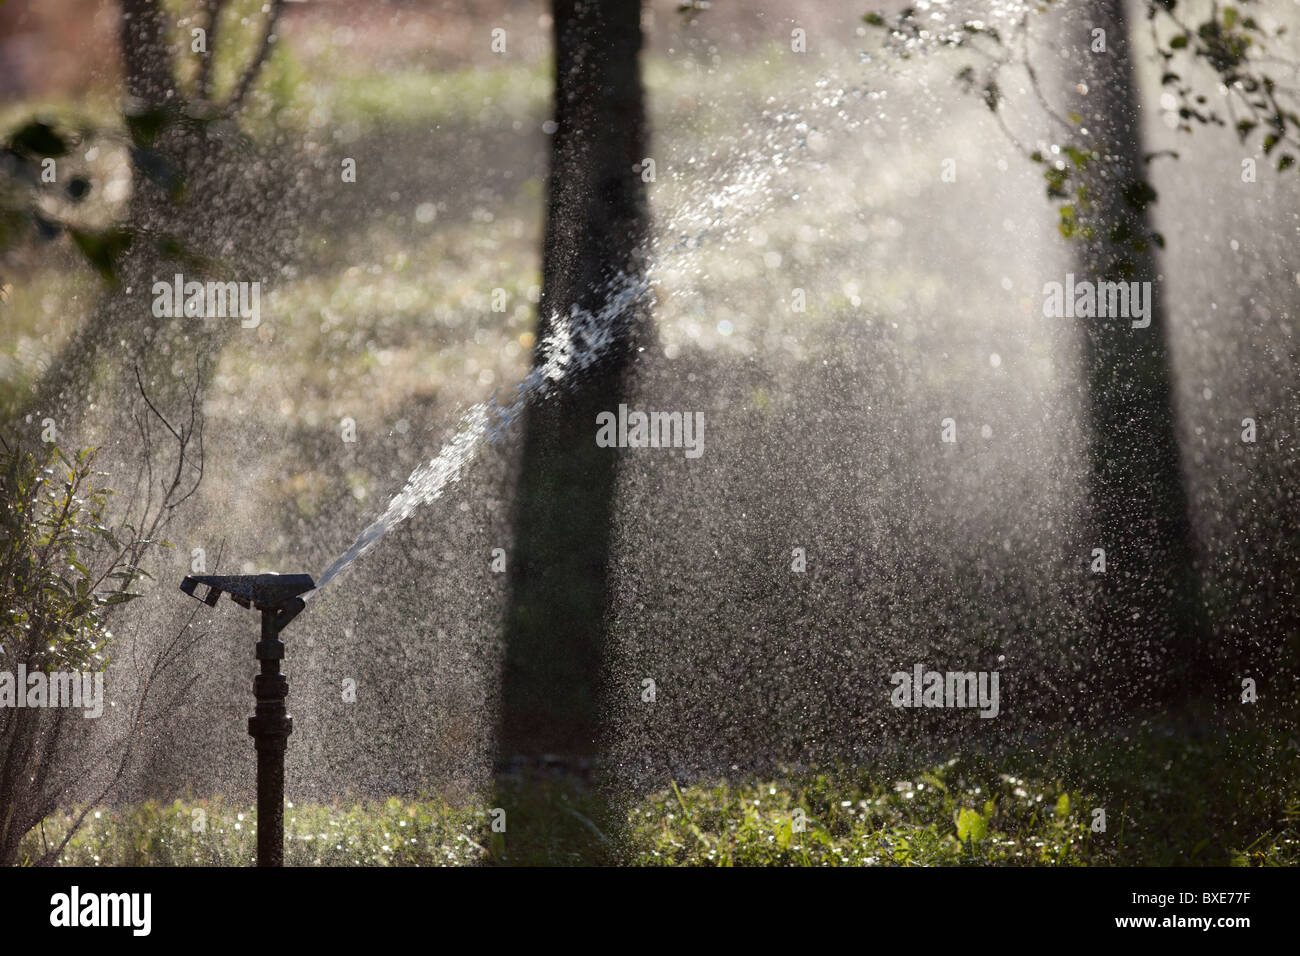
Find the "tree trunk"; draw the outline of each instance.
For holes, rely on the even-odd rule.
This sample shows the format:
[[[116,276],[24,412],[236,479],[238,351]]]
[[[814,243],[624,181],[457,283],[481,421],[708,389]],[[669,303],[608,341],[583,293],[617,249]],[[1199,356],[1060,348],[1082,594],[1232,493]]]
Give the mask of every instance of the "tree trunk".
[[[616,408],[624,392],[627,367],[646,320],[642,301],[609,319],[614,343],[589,376],[569,384],[554,400],[528,408],[509,582],[499,755],[504,758],[550,754],[589,757],[597,750],[602,658],[606,633],[607,569],[618,451],[595,447],[595,418],[598,411]],[[535,362],[547,360],[545,337],[555,318],[576,309],[600,315],[624,281],[641,278],[647,227],[645,188],[637,166],[646,156],[646,127],[638,59],[641,44],[639,0],[554,0],[555,118]]]
[[[1142,126],[1125,0],[1093,0],[1088,16],[1063,19],[1065,112],[1081,116],[1079,136],[1097,153],[1081,180],[1089,186],[1091,209],[1076,209],[1080,227],[1093,227],[1094,235],[1084,239],[1075,266],[1080,280],[1152,283],[1150,326],[1136,329],[1129,317],[1079,318],[1085,368],[1085,422],[1089,467],[1092,540],[1079,560],[1087,562],[1093,548],[1105,549],[1106,572],[1090,575],[1093,588],[1091,660],[1097,661],[1105,691],[1094,698],[1110,712],[1118,701],[1166,702],[1184,698],[1197,659],[1205,650],[1194,567],[1192,532],[1180,460],[1165,310],[1154,245],[1144,241],[1152,234],[1147,208],[1148,185]],[[1097,28],[1105,31],[1106,52],[1093,51]]]

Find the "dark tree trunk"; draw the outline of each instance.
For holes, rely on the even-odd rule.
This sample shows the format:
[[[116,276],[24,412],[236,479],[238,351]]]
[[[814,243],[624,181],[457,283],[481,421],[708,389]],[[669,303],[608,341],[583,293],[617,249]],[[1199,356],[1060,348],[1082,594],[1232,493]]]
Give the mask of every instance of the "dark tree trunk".
[[[514,553],[510,563],[500,746],[501,758],[547,754],[588,757],[597,750],[602,658],[606,633],[607,569],[618,451],[595,447],[596,412],[616,408],[624,391],[627,368],[645,321],[643,301],[610,319],[615,342],[593,372],[527,412],[519,496],[516,504]],[[535,362],[546,361],[545,337],[555,316],[568,316],[574,308],[600,315],[622,283],[642,277],[647,225],[645,191],[638,164],[646,157],[646,127],[639,68],[640,0],[554,0],[555,57],[554,130]]]
[[[1125,0],[1094,0],[1088,16],[1065,19],[1067,112],[1078,112],[1086,141],[1099,156],[1084,174],[1093,208],[1078,210],[1080,226],[1093,226],[1095,234],[1084,241],[1075,266],[1081,280],[1152,283],[1150,327],[1134,328],[1129,318],[1079,318],[1085,367],[1085,426],[1088,445],[1092,541],[1085,541],[1084,562],[1095,547],[1106,550],[1106,572],[1092,575],[1094,629],[1089,655],[1100,667],[1102,709],[1111,710],[1121,701],[1158,703],[1182,699],[1206,647],[1193,562],[1192,530],[1180,459],[1164,298],[1147,207],[1148,184],[1142,126]],[[1091,51],[1096,28],[1105,29],[1106,53]]]

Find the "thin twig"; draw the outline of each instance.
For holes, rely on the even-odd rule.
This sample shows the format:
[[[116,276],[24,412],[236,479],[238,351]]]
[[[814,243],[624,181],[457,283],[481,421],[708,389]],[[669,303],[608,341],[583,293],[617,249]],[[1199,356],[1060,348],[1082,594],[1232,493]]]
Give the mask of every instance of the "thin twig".
[[[260,46],[255,58],[251,61],[243,73],[225,108],[226,115],[231,115],[238,110],[269,53],[276,24],[283,7],[284,0],[272,0]]]

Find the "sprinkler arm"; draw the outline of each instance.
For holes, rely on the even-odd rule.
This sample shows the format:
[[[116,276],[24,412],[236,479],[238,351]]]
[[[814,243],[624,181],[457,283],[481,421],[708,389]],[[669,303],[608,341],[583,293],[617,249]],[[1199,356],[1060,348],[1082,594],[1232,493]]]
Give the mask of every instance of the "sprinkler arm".
[[[247,608],[251,607],[263,612],[264,620],[268,620],[276,634],[304,609],[305,603],[301,596],[315,588],[314,580],[307,574],[268,574],[254,575],[209,575],[185,577],[180,586],[181,590],[212,607],[216,605],[222,593],[227,593],[235,603]],[[201,598],[195,592],[200,583],[209,589]]]

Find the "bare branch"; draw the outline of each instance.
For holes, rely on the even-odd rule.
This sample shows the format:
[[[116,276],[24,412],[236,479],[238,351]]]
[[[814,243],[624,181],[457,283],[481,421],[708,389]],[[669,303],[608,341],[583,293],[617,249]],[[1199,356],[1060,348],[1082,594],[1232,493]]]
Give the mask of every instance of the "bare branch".
[[[256,55],[243,72],[225,108],[227,115],[235,113],[240,107],[269,54],[275,27],[284,5],[284,0],[271,0],[271,7],[266,22],[260,46]]]
[[[216,56],[218,31],[221,16],[227,4],[227,0],[204,0],[208,11],[206,35],[207,50],[200,63],[198,79],[198,97],[205,102],[210,99],[213,68]]]

